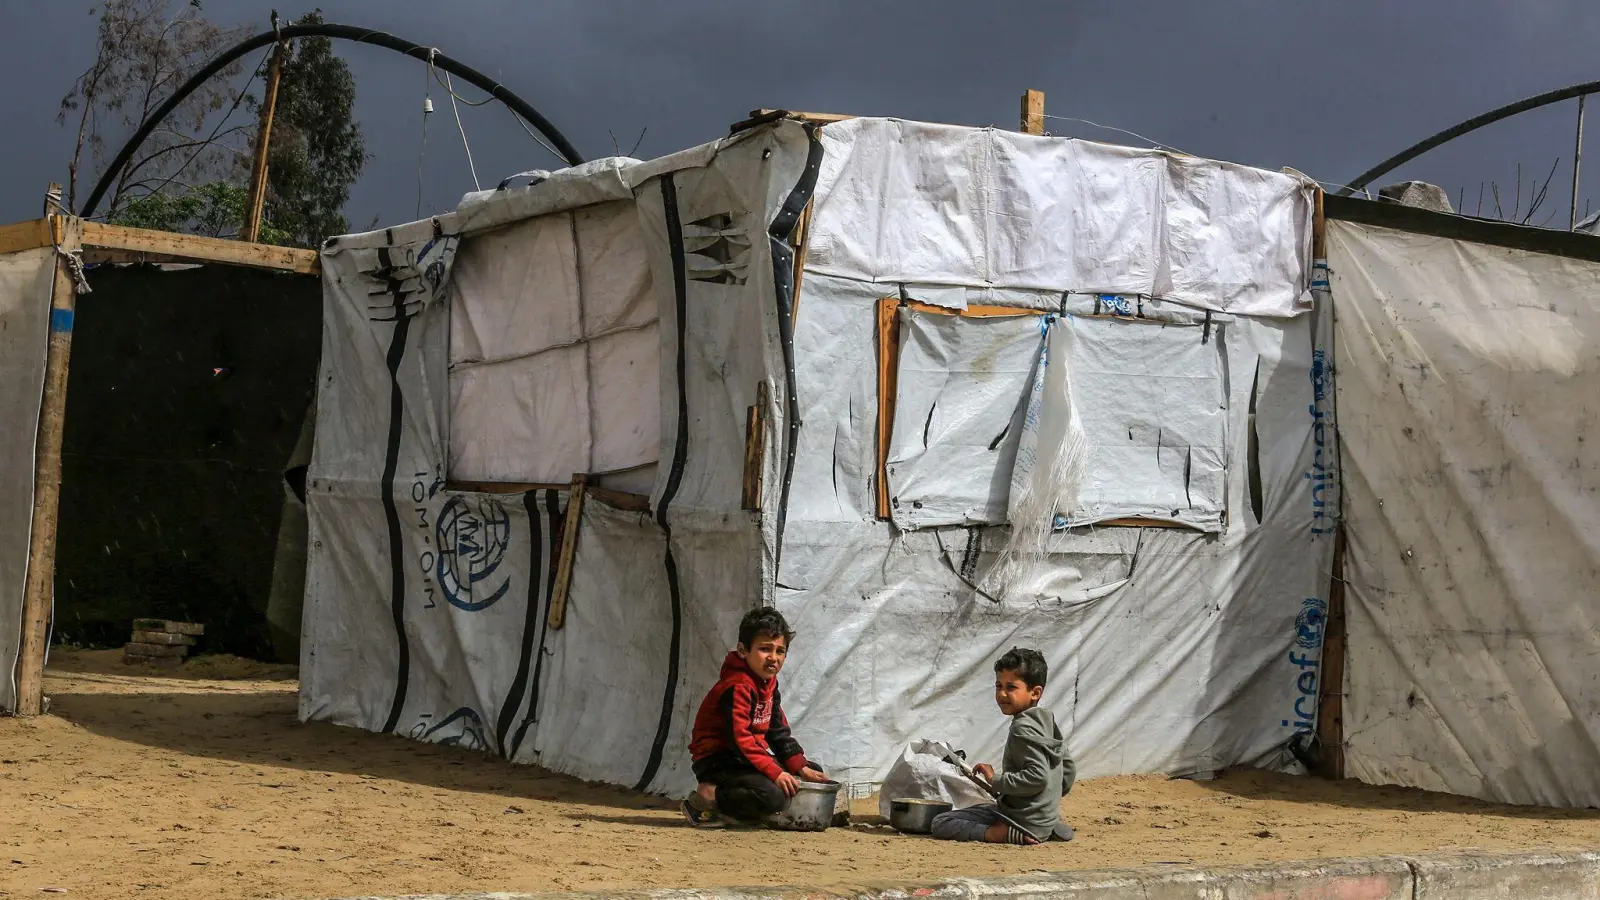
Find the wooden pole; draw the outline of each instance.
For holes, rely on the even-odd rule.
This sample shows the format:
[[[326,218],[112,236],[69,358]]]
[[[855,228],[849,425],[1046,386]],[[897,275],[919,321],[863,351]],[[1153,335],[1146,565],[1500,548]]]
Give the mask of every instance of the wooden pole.
[[[1026,90],[1021,98],[1021,130],[1025,133],[1035,135],[1045,135],[1044,92],[1035,90]]]
[[[279,42],[275,47],[269,63],[265,92],[255,149],[250,189],[248,197],[246,220],[240,232],[240,240],[255,243],[259,238],[266,191],[268,163],[268,155],[282,68],[282,63],[287,47],[287,42]]]
[[[44,711],[43,672],[52,612],[64,418],[76,290],[76,282],[69,258],[65,255],[80,249],[79,219],[58,215],[52,219],[56,245],[62,252],[57,258],[49,321],[49,335],[43,397],[37,432],[34,489],[28,568],[23,607],[21,650],[17,666],[17,715],[38,716]]]

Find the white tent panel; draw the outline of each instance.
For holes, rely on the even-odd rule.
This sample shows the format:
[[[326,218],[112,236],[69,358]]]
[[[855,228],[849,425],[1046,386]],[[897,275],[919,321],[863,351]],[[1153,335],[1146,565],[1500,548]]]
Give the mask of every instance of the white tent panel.
[[[1595,386],[1600,370],[1600,264],[1330,220],[1327,235],[1337,319],[1338,416],[1344,455],[1349,658],[1344,715],[1347,773],[1367,781],[1408,785],[1504,802],[1584,807],[1600,806],[1600,571],[1600,445],[1587,430],[1600,414]]]
[[[33,503],[35,446],[45,370],[52,287],[56,270],[56,250],[52,247],[0,255],[0,423],[0,484],[9,500],[0,516],[0,713],[14,711],[16,702],[15,668],[20,647],[22,614],[28,563]]]
[[[644,239],[632,201],[612,201],[569,211],[555,212],[465,238],[456,264],[451,316],[451,359],[450,474],[459,480],[565,484],[573,474],[624,470],[656,462],[660,445],[658,318]]]
[[[1301,176],[1097,143],[887,119],[851,119],[823,129],[825,155],[816,195],[807,266],[817,271],[861,280],[1156,296],[1202,308],[1259,316],[1292,316],[1311,309],[1305,286],[1309,276],[1313,183]]]

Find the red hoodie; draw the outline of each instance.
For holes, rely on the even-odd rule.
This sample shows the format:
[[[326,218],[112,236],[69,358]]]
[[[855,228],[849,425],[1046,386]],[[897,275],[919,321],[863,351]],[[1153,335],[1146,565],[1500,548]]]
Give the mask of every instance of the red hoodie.
[[[722,665],[719,680],[702,702],[695,720],[689,750],[696,763],[721,754],[737,753],[767,777],[776,780],[785,770],[796,775],[809,765],[799,744],[792,736],[782,709],[776,678],[769,681],[755,676],[738,653],[730,652]]]

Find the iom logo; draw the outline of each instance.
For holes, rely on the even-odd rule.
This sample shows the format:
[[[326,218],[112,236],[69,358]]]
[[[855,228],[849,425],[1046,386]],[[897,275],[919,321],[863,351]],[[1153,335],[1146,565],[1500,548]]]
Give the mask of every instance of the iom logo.
[[[488,750],[490,746],[487,730],[479,714],[470,708],[462,707],[436,723],[430,723],[431,714],[424,714],[421,719],[410,731],[410,738],[417,740],[436,743],[445,746],[458,746],[474,750]]]
[[[439,514],[436,528],[438,552],[436,573],[440,589],[449,604],[465,611],[480,611],[497,602],[509,590],[509,577],[505,574],[495,575],[505,554],[510,534],[510,520],[504,508],[497,500],[486,497],[465,498],[457,495],[449,500]]]

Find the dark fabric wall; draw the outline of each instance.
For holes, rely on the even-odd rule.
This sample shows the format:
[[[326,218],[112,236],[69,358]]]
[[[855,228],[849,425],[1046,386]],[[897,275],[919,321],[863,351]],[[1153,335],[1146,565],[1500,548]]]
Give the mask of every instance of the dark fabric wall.
[[[318,278],[216,266],[168,272],[152,267],[103,267],[89,271],[92,292],[78,299],[68,388],[56,588],[55,640],[114,646],[128,640],[132,618],[161,617],[200,622],[208,627],[200,649],[264,659],[272,655],[265,617],[284,493],[283,470],[295,446],[314,387],[320,349],[321,291]]]

